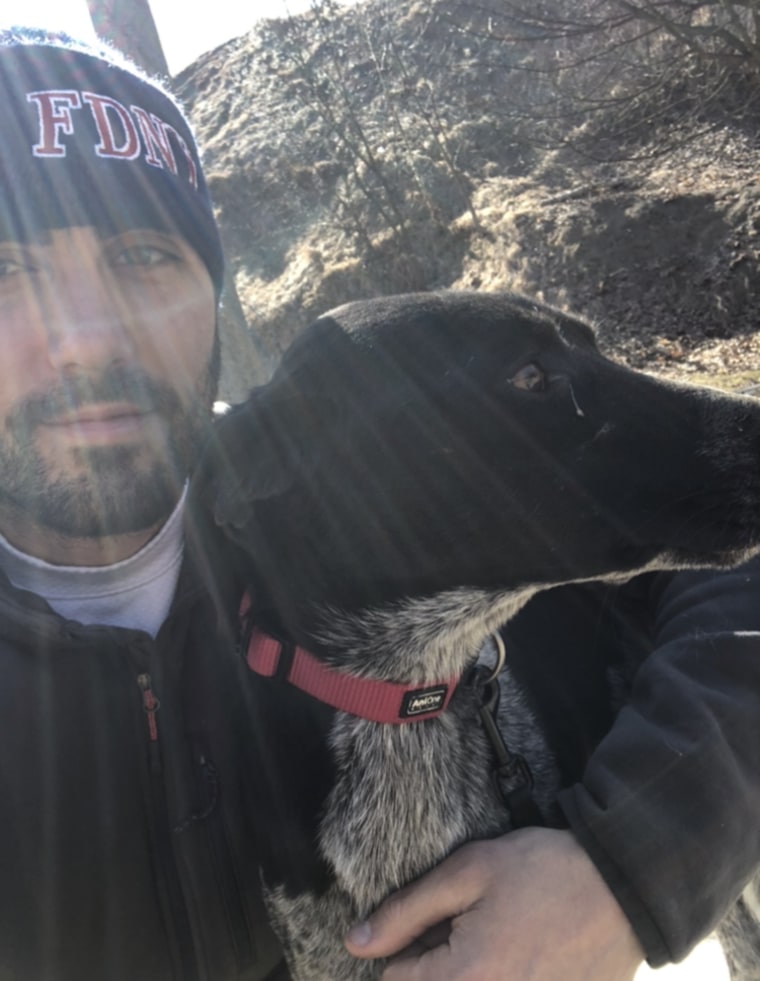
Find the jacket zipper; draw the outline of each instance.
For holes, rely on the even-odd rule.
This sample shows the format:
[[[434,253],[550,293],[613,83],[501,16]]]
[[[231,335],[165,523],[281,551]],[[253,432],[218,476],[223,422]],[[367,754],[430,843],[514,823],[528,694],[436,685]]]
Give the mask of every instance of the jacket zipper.
[[[172,845],[164,787],[157,715],[160,708],[160,701],[154,693],[150,674],[140,673],[136,679],[142,695],[142,705],[146,720],[151,795],[153,804],[154,830],[156,835],[155,845],[157,849],[157,874],[162,880],[161,891],[164,895],[173,927],[180,968],[178,976],[183,981],[196,981],[198,972],[188,916]]]
[[[144,673],[139,675],[137,681],[142,693],[143,709],[146,716],[148,732],[148,747],[151,773],[155,776],[161,775],[162,769],[158,736],[158,725],[156,715],[160,707],[160,702],[152,689],[152,680],[150,675]]]

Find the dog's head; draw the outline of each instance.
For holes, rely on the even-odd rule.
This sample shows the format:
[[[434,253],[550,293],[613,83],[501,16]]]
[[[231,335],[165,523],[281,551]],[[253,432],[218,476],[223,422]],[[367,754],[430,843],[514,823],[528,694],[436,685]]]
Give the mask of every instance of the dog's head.
[[[272,380],[220,423],[218,443],[204,471],[217,519],[252,557],[263,581],[324,603],[365,604],[456,587],[506,588],[564,582],[657,566],[716,564],[738,560],[757,539],[760,528],[760,403],[661,382],[614,364],[599,353],[589,326],[566,314],[513,294],[442,293],[408,295],[348,304],[319,319],[291,346]]]

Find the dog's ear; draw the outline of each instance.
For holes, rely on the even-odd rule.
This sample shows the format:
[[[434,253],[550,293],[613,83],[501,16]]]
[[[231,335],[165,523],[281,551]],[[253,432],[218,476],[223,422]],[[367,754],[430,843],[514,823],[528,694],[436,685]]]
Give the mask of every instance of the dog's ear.
[[[331,425],[333,421],[323,418],[324,412],[286,387],[270,384],[253,391],[247,401],[226,413],[217,423],[212,437],[206,447],[195,481],[196,490],[211,511],[217,524],[240,529],[248,523],[255,502],[284,495],[292,488],[298,475],[309,469],[309,451],[315,426]]]

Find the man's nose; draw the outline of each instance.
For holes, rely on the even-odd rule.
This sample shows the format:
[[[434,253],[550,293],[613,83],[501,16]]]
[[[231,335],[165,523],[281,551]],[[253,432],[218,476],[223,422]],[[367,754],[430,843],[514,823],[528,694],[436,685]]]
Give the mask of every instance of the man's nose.
[[[91,268],[69,269],[56,276],[54,285],[45,301],[44,321],[46,325],[48,354],[51,363],[57,371],[99,370],[111,364],[131,359],[132,347],[128,326],[128,313],[124,297],[120,294],[110,276]]]

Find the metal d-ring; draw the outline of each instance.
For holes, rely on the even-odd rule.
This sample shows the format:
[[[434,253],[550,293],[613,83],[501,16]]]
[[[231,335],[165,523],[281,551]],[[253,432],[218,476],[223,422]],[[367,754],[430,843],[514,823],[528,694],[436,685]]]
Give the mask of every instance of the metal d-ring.
[[[498,676],[501,672],[505,664],[506,658],[506,652],[504,642],[501,636],[498,632],[493,632],[492,637],[497,650],[497,661],[491,673],[482,683],[484,687],[495,681]]]

